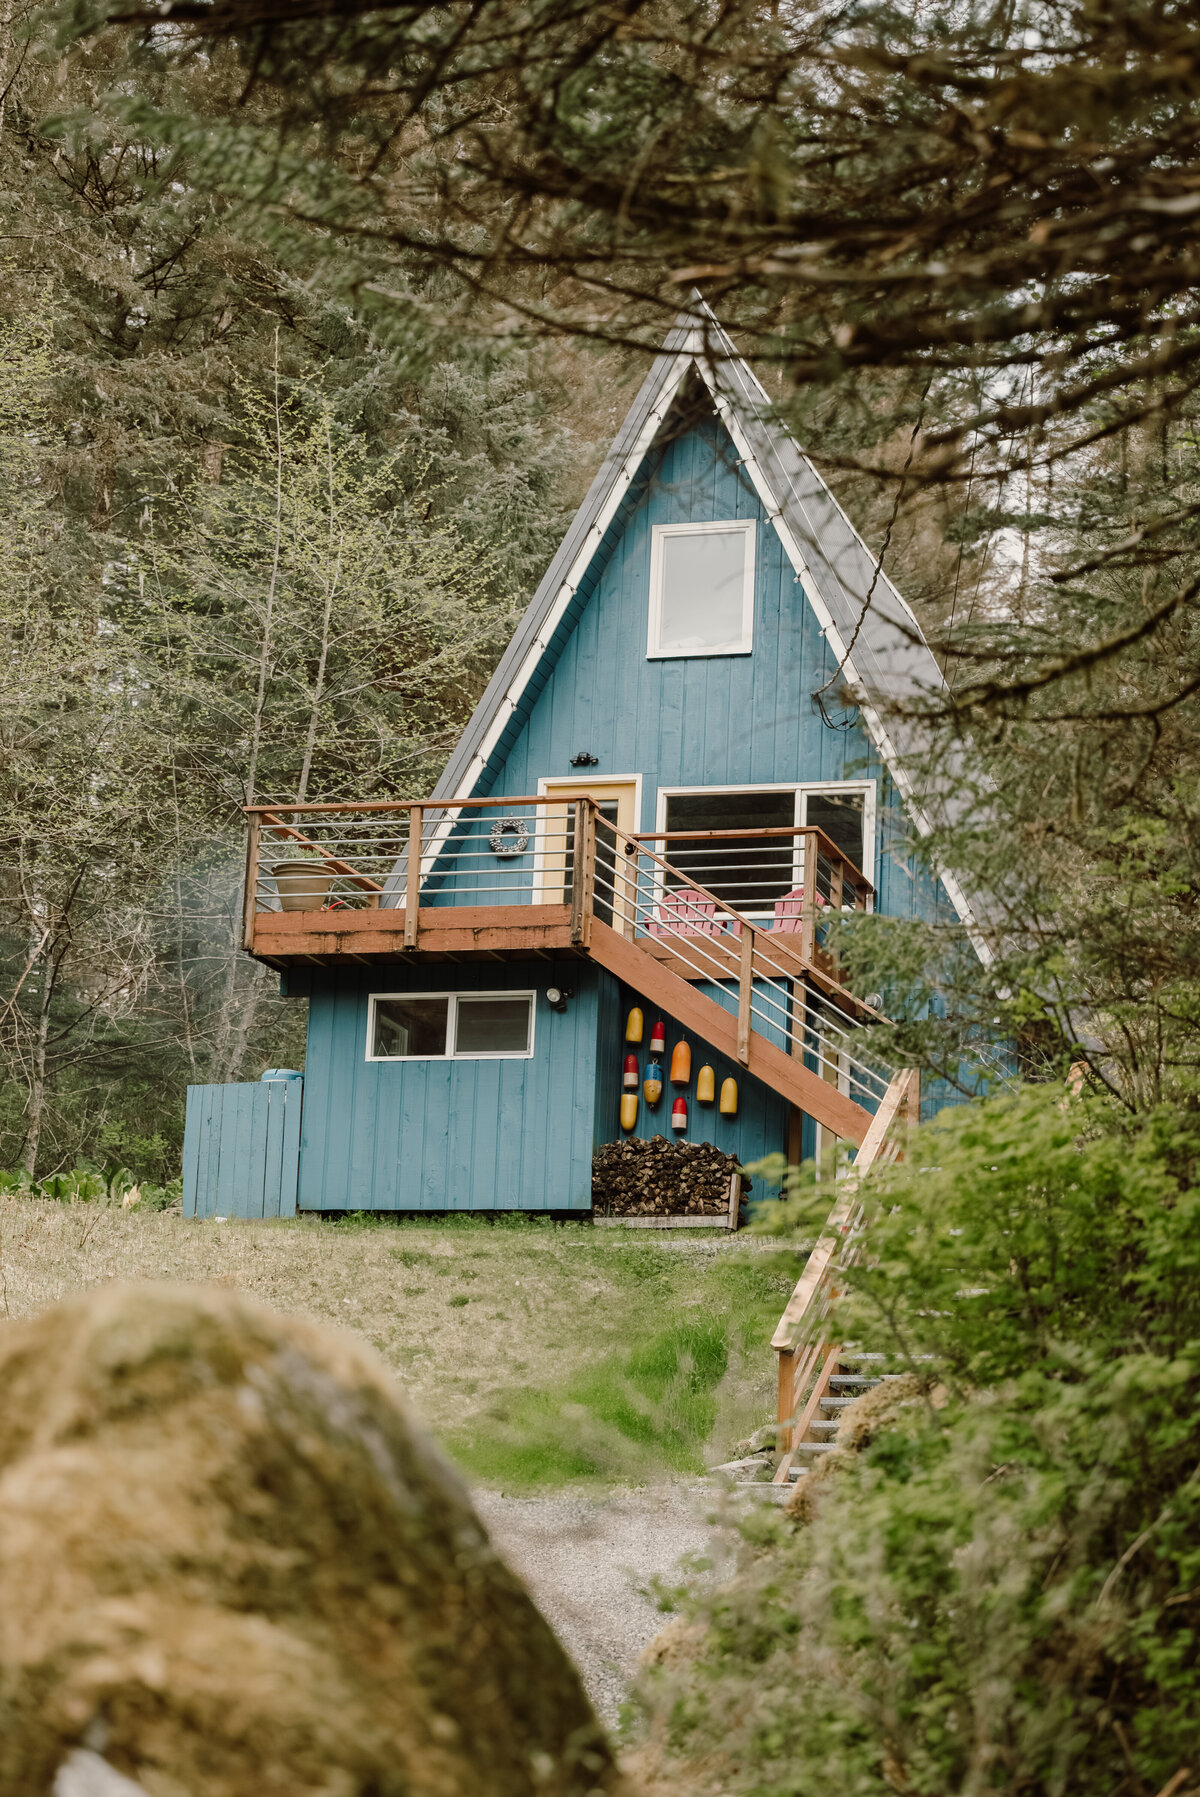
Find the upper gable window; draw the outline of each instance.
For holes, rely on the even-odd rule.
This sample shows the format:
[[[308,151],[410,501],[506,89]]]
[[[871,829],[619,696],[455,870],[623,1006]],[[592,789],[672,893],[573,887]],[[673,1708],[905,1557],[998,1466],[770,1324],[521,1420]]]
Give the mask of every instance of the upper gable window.
[[[752,647],[755,540],[755,523],[751,520],[652,527],[648,656],[653,657],[707,656],[750,653]]]

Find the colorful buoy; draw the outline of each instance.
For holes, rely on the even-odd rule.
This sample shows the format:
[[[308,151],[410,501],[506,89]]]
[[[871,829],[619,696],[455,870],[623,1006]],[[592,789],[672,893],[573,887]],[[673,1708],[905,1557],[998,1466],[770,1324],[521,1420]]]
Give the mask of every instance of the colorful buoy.
[[[716,1098],[715,1073],[711,1065],[707,1064],[701,1067],[697,1075],[695,1096],[698,1102],[711,1104]]]
[[[658,1062],[652,1061],[647,1064],[643,1084],[643,1092],[647,1105],[652,1108],[659,1102],[662,1094],[663,1086],[662,1067]]]
[[[671,1126],[674,1131],[681,1132],[686,1131],[688,1124],[687,1102],[685,1097],[679,1095],[673,1100],[671,1119]]]
[[[691,1076],[691,1051],[689,1043],[685,1040],[681,1040],[674,1046],[670,1066],[670,1079],[672,1084],[688,1084]]]
[[[626,1091],[636,1091],[638,1084],[638,1064],[636,1055],[631,1052],[624,1059],[623,1086]]]
[[[659,1019],[652,1028],[650,1043],[650,1052],[653,1058],[661,1058],[665,1053],[665,1023]]]
[[[638,1098],[636,1092],[623,1094],[620,1103],[620,1122],[622,1130],[631,1131],[636,1126],[638,1113]]]
[[[730,1076],[723,1081],[720,1094],[719,1111],[721,1115],[730,1116],[736,1116],[738,1108],[738,1089],[736,1080]]]
[[[627,1043],[639,1044],[643,1041],[644,1021],[643,1012],[639,1007],[633,1007],[628,1014],[625,1033],[625,1039]]]

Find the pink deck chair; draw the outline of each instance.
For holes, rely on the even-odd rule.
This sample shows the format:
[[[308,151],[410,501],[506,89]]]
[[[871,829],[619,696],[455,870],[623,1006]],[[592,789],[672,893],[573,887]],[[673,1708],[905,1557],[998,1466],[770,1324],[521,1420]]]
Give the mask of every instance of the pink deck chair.
[[[658,918],[649,924],[649,935],[659,939],[683,936],[716,936],[722,928],[715,918],[716,901],[713,896],[689,887],[681,887],[666,891],[658,908]]]
[[[800,886],[793,889],[775,902],[773,919],[770,928],[773,932],[784,933],[798,933],[802,928],[801,914],[804,901],[804,888]],[[815,905],[818,910],[826,906],[826,899],[819,890],[815,896]]]

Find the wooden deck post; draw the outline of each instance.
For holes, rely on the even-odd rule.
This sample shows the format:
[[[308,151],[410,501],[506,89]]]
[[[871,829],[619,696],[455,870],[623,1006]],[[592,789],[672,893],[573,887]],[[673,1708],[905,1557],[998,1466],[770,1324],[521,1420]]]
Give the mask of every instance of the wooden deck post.
[[[777,1350],[777,1426],[775,1447],[777,1452],[786,1452],[791,1446],[791,1424],[794,1417],[794,1377],[795,1351],[791,1349]]]
[[[594,845],[590,801],[578,798],[574,803],[574,823],[572,865],[571,910],[571,939],[573,944],[587,946],[590,939],[590,923],[592,892],[594,873]]]
[[[422,806],[414,805],[409,810],[409,832],[405,898],[404,945],[406,949],[416,947],[418,938],[421,872],[422,868],[423,812]]]
[[[738,1060],[744,1066],[749,1064],[751,1043],[753,984],[754,930],[747,924],[743,926],[740,944],[740,955],[738,1001],[737,1048]]]
[[[816,835],[809,831],[803,838],[803,897],[801,907],[801,958],[811,965],[815,957],[815,928],[816,912],[818,847]]]
[[[258,814],[251,814],[248,831],[243,916],[243,948],[252,952],[254,944],[254,927],[257,910],[257,887],[260,844],[260,820]]]

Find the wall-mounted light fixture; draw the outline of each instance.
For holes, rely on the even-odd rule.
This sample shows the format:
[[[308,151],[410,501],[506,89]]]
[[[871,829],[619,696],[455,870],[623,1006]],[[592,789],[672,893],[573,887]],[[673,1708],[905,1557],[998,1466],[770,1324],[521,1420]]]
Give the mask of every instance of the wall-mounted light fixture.
[[[599,765],[599,758],[590,752],[581,751],[570,759],[570,766],[578,768],[595,766]]]
[[[569,988],[560,988],[556,986],[551,986],[546,989],[546,1001],[555,1012],[565,1012],[567,1008],[567,1002],[573,995],[573,990]]]

